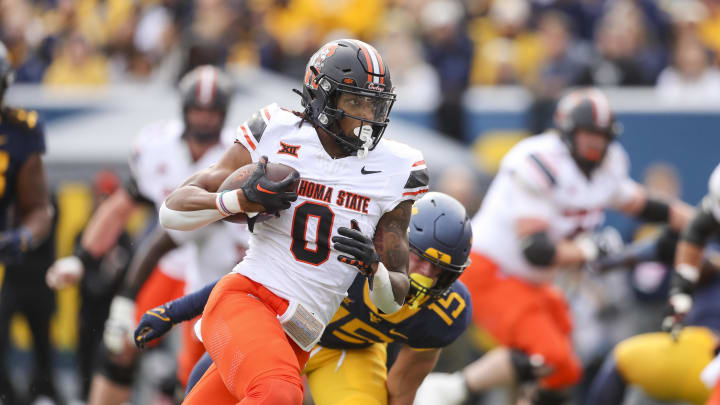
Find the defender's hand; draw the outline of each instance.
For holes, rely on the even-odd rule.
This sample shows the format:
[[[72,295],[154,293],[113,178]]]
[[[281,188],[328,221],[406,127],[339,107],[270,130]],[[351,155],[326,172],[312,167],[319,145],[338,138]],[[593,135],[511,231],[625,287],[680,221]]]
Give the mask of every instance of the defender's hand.
[[[668,332],[675,338],[683,327],[683,321],[686,315],[689,311],[692,305],[692,297],[687,294],[681,293],[677,294],[671,295],[668,301],[668,308],[667,313],[662,322],[662,327],[663,331]]]
[[[27,251],[32,241],[32,233],[26,228],[23,227],[6,232],[0,233],[0,262],[8,264],[17,262],[21,257],[21,255]]]
[[[109,316],[106,322],[103,337],[104,344],[111,353],[115,354],[119,354],[123,353],[127,344],[129,344],[133,337],[132,335],[135,328],[135,305],[134,301],[126,297],[120,296],[115,296],[111,304]]]
[[[338,260],[344,263],[352,265],[358,268],[361,273],[369,277],[377,270],[377,265],[381,260],[376,251],[372,240],[361,232],[358,224],[356,220],[351,220],[351,225],[352,229],[344,227],[338,228],[338,233],[342,236],[334,236],[332,240],[336,249],[349,255],[339,255]]]
[[[48,270],[46,274],[46,282],[49,287],[56,290],[69,286],[76,285],[84,275],[84,266],[81,260],[75,256],[67,256],[56,261]]]
[[[257,166],[245,185],[241,188],[243,192],[245,199],[250,202],[257,203],[263,206],[265,212],[274,213],[289,208],[291,202],[297,201],[297,193],[293,191],[285,191],[289,185],[296,181],[299,175],[297,172],[293,172],[284,179],[278,182],[268,179],[266,175],[266,167],[268,160],[267,156],[262,156],[259,161]],[[254,212],[248,207],[243,207],[244,212]]]
[[[613,256],[618,254],[622,251],[624,244],[620,233],[613,227],[608,226],[598,231],[578,236],[575,241],[582,251],[585,258],[585,262],[592,266],[594,262],[609,256]]]
[[[143,315],[137,327],[134,332],[134,341],[136,346],[141,349],[144,348],[145,344],[163,336],[172,328],[175,323],[169,313],[167,305],[164,304],[149,310]]]
[[[692,309],[692,294],[700,272],[695,268],[686,269],[691,266],[681,265],[673,272],[671,281],[670,296],[668,302],[668,310],[662,325],[663,330],[669,332],[675,337],[683,327],[682,323],[686,314]]]

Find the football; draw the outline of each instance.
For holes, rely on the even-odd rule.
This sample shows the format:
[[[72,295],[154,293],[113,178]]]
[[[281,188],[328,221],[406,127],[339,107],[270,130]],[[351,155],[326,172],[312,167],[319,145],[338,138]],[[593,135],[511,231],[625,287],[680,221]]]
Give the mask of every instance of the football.
[[[257,162],[253,162],[237,169],[225,179],[218,189],[218,192],[228,190],[235,190],[241,188],[251,176],[258,164]],[[266,166],[266,174],[267,178],[273,181],[281,181],[296,170],[289,166],[283,164],[268,162]],[[237,223],[247,223],[247,218],[246,214],[242,213],[225,217],[224,220]],[[257,214],[256,222],[261,222],[271,218],[275,215],[264,213]],[[299,176],[296,181],[290,184],[286,191],[296,191],[299,184]]]

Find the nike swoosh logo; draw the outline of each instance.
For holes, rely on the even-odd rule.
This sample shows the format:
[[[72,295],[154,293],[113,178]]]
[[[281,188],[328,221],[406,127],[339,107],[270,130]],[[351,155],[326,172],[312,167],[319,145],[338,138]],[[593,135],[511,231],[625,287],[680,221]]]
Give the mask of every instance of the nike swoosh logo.
[[[147,311],[146,314],[154,316],[165,322],[169,322],[171,321],[169,317],[165,317],[160,314],[151,311]]]
[[[256,187],[258,191],[269,194],[278,194],[275,192],[271,191],[264,188],[259,184],[258,183]]]
[[[380,173],[381,171],[366,170],[364,166],[363,166],[361,170],[361,174],[365,175],[370,174]]]

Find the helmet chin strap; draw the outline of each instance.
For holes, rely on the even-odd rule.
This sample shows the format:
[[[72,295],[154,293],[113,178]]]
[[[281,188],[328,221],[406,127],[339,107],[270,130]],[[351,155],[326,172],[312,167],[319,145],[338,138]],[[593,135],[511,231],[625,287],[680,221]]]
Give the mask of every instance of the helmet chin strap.
[[[362,143],[361,147],[357,151],[357,156],[359,159],[363,159],[367,157],[369,150],[370,146],[372,146],[372,136],[373,130],[371,125],[362,125],[353,129],[353,133]]]

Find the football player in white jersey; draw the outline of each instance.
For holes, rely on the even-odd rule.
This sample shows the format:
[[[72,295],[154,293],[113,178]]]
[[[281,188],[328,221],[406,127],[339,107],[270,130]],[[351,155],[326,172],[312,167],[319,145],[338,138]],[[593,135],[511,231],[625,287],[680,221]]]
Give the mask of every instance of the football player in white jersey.
[[[198,67],[184,76],[179,87],[182,100],[182,120],[171,120],[154,123],[145,127],[137,137],[129,164],[131,171],[130,181],[99,206],[84,231],[80,246],[73,256],[60,259],[49,269],[47,279],[51,287],[58,288],[77,282],[83,273],[88,264],[95,261],[111,248],[136,207],[141,204],[149,204],[159,208],[166,196],[189,175],[219,159],[224,151],[234,140],[233,131],[223,128],[232,92],[231,80],[218,68],[206,65]],[[193,244],[187,244],[163,257],[158,266],[158,271],[138,277],[128,274],[121,290],[112,302],[104,334],[104,346],[102,363],[92,382],[89,403],[116,404],[128,402],[134,373],[135,352],[131,334],[135,324],[146,310],[154,307],[172,297],[178,297],[185,293],[185,271],[194,271],[197,253]],[[181,381],[186,379],[196,359],[190,359],[186,367],[179,367],[178,376]]]
[[[420,151],[382,138],[395,97],[388,68],[374,47],[356,40],[344,39],[325,44],[308,62],[302,93],[304,112],[298,114],[272,105],[262,109],[238,130],[237,141],[216,165],[196,174],[167,198],[159,214],[164,227],[183,230],[193,229],[236,213],[274,212],[278,216],[256,224],[245,259],[215,285],[202,315],[201,331],[205,346],[214,362],[187,397],[185,403],[300,405],[302,400],[301,372],[312,348],[344,298],[358,270],[372,279],[373,286],[368,296],[384,314],[399,310],[410,286],[407,272],[409,253],[407,230],[413,201],[427,191],[427,171]],[[263,175],[267,160],[295,167],[301,177],[297,193],[286,189],[297,178],[295,173],[276,183]],[[233,171],[252,162],[260,162],[241,189],[216,193],[220,184]]]
[[[616,141],[617,127],[608,99],[598,89],[581,89],[570,92],[561,100],[555,114],[556,129],[521,141],[507,153],[478,213],[473,220],[474,238],[471,265],[462,277],[473,297],[473,319],[501,345],[456,374],[431,374],[418,395],[418,404],[460,404],[470,391],[478,392],[491,387],[512,383],[537,382],[538,389],[534,401],[541,404],[560,404],[565,400],[567,389],[581,378],[581,365],[574,353],[571,342],[571,323],[565,299],[550,283],[559,268],[580,269],[606,253],[614,245],[609,233],[591,233],[603,222],[605,209],[612,208],[647,221],[666,222],[675,230],[681,230],[692,214],[692,208],[680,201],[662,201],[648,195],[645,189],[628,177],[628,157],[622,146]]]

